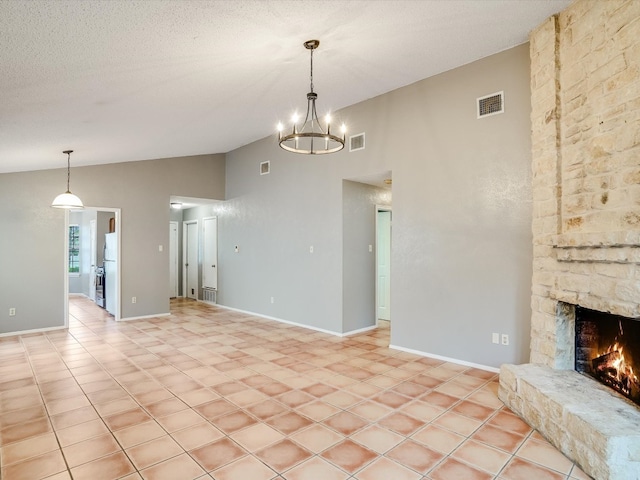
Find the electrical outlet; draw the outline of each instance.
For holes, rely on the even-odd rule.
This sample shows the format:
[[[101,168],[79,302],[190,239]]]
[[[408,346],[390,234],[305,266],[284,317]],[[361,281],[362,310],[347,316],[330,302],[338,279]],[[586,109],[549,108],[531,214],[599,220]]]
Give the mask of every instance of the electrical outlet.
[[[368,251],[371,252],[373,252],[373,246],[371,245],[368,246]]]
[[[137,299],[135,296],[131,298],[133,299],[131,300],[132,304],[136,304],[137,303]]]
[[[14,307],[10,308],[9,309],[9,316],[15,316],[16,314],[16,308],[12,308]]]
[[[235,253],[238,253],[239,251],[239,246],[237,245],[235,245],[234,249]]]
[[[494,344],[498,344],[500,343],[499,334],[500,333],[492,333],[492,343]]]
[[[310,246],[309,251],[310,253],[314,253],[314,247],[312,246]]]
[[[163,245],[159,245],[158,247],[158,251],[161,252],[163,251]]]
[[[509,336],[506,334],[502,334],[501,339],[502,346],[503,345],[509,345]]]
[[[271,304],[274,304],[274,297],[271,297],[270,300]]]

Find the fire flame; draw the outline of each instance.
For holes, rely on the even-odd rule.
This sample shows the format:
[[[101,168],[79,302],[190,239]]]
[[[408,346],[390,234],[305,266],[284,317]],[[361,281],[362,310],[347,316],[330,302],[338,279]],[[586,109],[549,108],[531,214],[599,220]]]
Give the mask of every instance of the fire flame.
[[[624,334],[621,321],[619,321],[619,332],[611,341],[611,343],[604,352],[591,359],[590,374],[606,385],[623,394],[636,403],[640,405],[640,382],[633,369],[632,365],[639,366],[633,347],[627,361],[623,352],[623,345],[627,346],[627,354],[629,351],[629,343],[625,343],[623,338]]]
[[[638,379],[633,370],[632,366],[627,364],[623,352],[623,347],[616,342],[608,347],[607,351],[600,355],[605,355],[610,353],[617,352],[616,359],[608,363],[607,366],[615,371],[615,379],[623,383],[625,379],[631,379],[637,383]]]

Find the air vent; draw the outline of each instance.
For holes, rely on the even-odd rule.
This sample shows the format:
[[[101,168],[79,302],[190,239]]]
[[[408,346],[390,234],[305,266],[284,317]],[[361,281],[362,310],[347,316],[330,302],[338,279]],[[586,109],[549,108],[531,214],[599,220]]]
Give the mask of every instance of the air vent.
[[[209,303],[215,304],[216,302],[216,296],[217,292],[215,289],[206,287],[204,288],[203,289],[203,301]]]
[[[361,134],[354,135],[349,137],[349,151],[351,152],[355,151],[362,150],[365,148],[365,133],[359,133]]]
[[[270,173],[270,161],[260,162],[260,175],[265,175]]]
[[[477,101],[477,118],[482,118],[493,115],[504,113],[504,92],[498,92],[493,94],[478,98]]]

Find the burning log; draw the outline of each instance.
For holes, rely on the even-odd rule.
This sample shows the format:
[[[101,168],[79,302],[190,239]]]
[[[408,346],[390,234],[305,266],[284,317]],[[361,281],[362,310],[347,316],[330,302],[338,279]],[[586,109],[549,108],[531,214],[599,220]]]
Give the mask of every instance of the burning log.
[[[592,360],[592,367],[595,375],[599,378],[606,384],[637,402],[640,397],[640,382],[634,373],[632,368],[625,363],[623,353],[616,349],[612,350]]]
[[[617,365],[622,361],[622,356],[620,352],[615,350],[597,357],[592,360],[592,365],[593,369],[596,374],[617,377],[618,370]]]

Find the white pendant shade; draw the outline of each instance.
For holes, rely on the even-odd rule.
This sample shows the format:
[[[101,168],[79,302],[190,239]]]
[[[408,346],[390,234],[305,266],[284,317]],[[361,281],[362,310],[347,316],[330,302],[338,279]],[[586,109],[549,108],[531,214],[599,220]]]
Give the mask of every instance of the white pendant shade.
[[[51,206],[55,208],[70,209],[83,209],[84,206],[81,200],[75,195],[71,193],[69,189],[70,181],[70,154],[74,150],[65,150],[63,153],[68,155],[67,162],[67,191],[57,196],[52,203]]]
[[[84,208],[82,201],[75,195],[70,192],[66,192],[57,196],[52,203],[51,206],[55,208],[72,209],[80,209]]]

